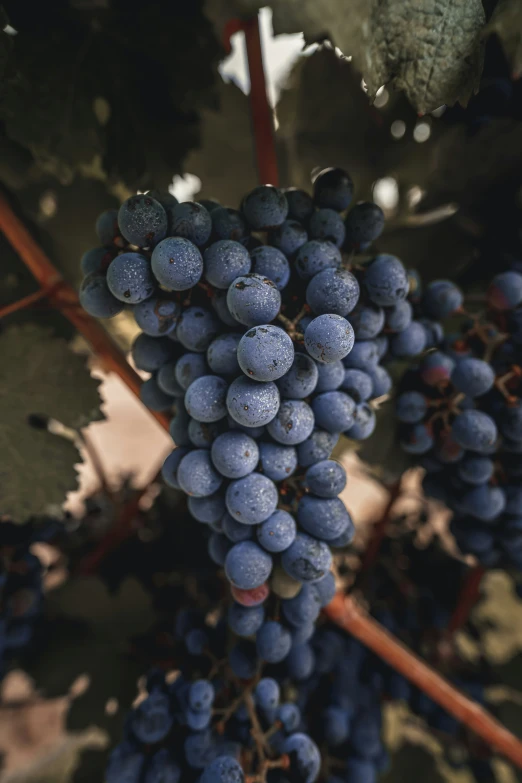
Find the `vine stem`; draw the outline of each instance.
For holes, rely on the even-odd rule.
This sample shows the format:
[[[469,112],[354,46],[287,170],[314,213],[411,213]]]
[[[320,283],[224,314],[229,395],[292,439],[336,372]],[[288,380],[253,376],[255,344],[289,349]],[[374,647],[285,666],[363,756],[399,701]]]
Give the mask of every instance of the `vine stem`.
[[[0,319],[4,318],[22,309],[28,308],[49,296],[49,291],[42,288],[37,291],[1,308],[0,309]]]
[[[246,19],[230,20],[225,27],[224,34],[224,44],[226,49],[230,51],[230,36],[242,29],[244,33],[250,80],[250,110],[255,146],[256,164],[260,183],[278,186],[279,181],[276,150],[274,134],[273,112],[268,100],[258,14]]]
[[[26,227],[14,212],[4,195],[0,193],[0,230],[36,279],[50,303],[64,315],[86,339],[94,352],[102,361],[105,370],[116,373],[138,397],[143,382],[137,372],[130,366],[122,352],[99,323],[82,309],[75,289],[66,282],[48,257],[33,238]],[[169,420],[165,414],[149,411],[164,428],[168,430]]]
[[[480,592],[480,587],[485,570],[482,566],[476,566],[468,571],[462,585],[456,606],[448,625],[448,633],[451,635],[465,624],[472,610],[478,599]]]
[[[484,709],[459,691],[408,649],[397,639],[366,613],[352,598],[338,592],[331,602],[324,610],[327,617],[338,626],[358,639],[380,657],[476,734],[522,769],[522,742],[503,726]]]

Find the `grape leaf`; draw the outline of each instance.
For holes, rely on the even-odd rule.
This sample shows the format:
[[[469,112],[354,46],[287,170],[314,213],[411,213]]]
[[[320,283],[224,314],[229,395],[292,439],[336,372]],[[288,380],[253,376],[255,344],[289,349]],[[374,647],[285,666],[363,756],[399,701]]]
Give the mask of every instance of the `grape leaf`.
[[[185,170],[200,177],[202,181],[202,191],[197,197],[217,198],[222,204],[235,208],[239,206],[242,196],[257,184],[254,147],[248,98],[235,84],[222,81],[219,87],[220,110],[204,109],[201,113],[201,145],[186,158],[184,166]],[[230,129],[234,128],[234,145],[230,144]],[[223,176],[225,170],[227,175]]]
[[[199,142],[199,109],[216,104],[215,85],[220,47],[211,24],[202,14],[202,1],[168,0],[130,5],[120,0],[107,4],[81,4],[71,9],[67,3],[45,4],[30,2],[31,9],[15,0],[5,0],[6,7],[18,34],[14,39],[0,112],[7,136],[31,152],[40,168],[52,174],[64,183],[70,183],[76,173],[123,182],[130,187],[166,186],[181,169],[184,155]]]
[[[383,84],[391,84],[396,88],[404,91],[416,110],[421,113],[432,111],[442,104],[465,103],[476,89],[482,68],[483,46],[481,35],[486,20],[481,0],[364,0],[278,0],[272,4],[274,33],[303,32],[306,40],[312,42],[330,39],[346,56],[350,56],[367,83],[369,93],[372,97]]]
[[[522,4],[517,0],[500,0],[487,27],[488,32],[497,34],[501,41],[512,68],[512,79],[518,79],[522,74]]]
[[[99,407],[98,382],[89,376],[84,359],[72,353],[65,340],[53,336],[51,332],[31,324],[9,328],[0,334],[0,419],[2,426],[0,433],[0,513],[9,515],[16,522],[23,523],[29,516],[44,513],[48,505],[61,505],[67,493],[76,487],[76,473],[74,465],[80,461],[79,453],[71,441],[29,426],[28,419],[29,414],[44,414],[76,429],[103,417]]]

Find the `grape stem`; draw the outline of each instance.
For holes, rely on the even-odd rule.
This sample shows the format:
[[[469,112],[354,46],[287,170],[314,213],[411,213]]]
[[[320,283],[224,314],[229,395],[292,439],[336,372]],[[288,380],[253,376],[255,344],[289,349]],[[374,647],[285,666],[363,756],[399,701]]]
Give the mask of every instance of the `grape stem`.
[[[337,625],[360,641],[472,731],[522,769],[522,742],[503,726],[483,708],[459,691],[408,649],[363,610],[351,597],[338,593],[324,610],[326,616]]]

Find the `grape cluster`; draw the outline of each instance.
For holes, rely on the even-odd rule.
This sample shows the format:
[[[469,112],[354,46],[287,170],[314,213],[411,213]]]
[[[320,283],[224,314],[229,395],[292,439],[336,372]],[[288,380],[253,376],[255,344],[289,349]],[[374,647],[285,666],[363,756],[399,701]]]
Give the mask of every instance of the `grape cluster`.
[[[22,654],[34,637],[36,627],[42,611],[43,603],[42,565],[37,556],[30,551],[31,545],[55,532],[55,525],[37,531],[30,522],[22,526],[3,520],[0,525],[0,678],[4,676],[7,666],[13,659]]]
[[[422,456],[422,464],[427,472],[423,483],[426,494],[441,500],[454,512],[451,527],[461,551],[474,555],[486,567],[507,563],[522,569],[522,491],[519,483],[522,472],[522,386],[521,352],[522,274],[512,269],[495,275],[487,291],[485,312],[471,314],[464,309],[462,293],[454,283],[446,280],[435,281],[427,286],[419,305],[419,311],[433,319],[437,336],[435,350],[425,356],[405,374],[396,403],[396,414],[401,424],[401,446],[409,453]],[[455,330],[445,334],[441,322],[452,316]]]
[[[187,609],[178,612],[175,632],[178,642],[183,644],[188,657],[171,678],[158,670],[150,671],[140,703],[127,715],[123,740],[111,754],[107,770],[107,783],[167,783],[176,783],[181,779],[198,779],[205,783],[243,783],[246,774],[250,779],[280,781],[290,778],[312,783],[319,773],[320,755],[315,743],[303,729],[301,714],[297,704],[282,699],[282,688],[275,678],[261,675],[257,669],[255,655],[245,646],[235,654],[227,649],[227,623],[223,620],[211,626],[200,611]],[[195,670],[206,671],[206,676],[194,678]]]

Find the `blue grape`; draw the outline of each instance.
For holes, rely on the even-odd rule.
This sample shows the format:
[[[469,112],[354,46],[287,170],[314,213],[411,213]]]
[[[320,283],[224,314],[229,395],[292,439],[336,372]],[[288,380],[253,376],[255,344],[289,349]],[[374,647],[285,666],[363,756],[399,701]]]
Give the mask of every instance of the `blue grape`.
[[[425,318],[420,318],[419,321],[423,326],[426,332],[426,348],[428,349],[437,347],[442,343],[444,335],[444,331],[442,326],[439,322]]]
[[[278,663],[285,659],[290,651],[292,641],[289,631],[276,621],[266,621],[257,632],[256,637],[256,642],[257,652],[260,658],[268,663]]]
[[[390,349],[394,356],[402,358],[416,356],[422,352],[426,346],[426,333],[424,327],[418,321],[412,321],[404,330],[393,336],[390,342]]]
[[[294,347],[291,339],[285,331],[276,326],[268,324],[257,326],[247,331],[242,337],[238,346],[237,357],[239,364],[245,375],[258,381],[273,381],[283,376],[291,367],[294,360]]]
[[[247,221],[254,230],[267,230],[275,227],[281,225],[286,218],[288,213],[288,203],[283,192],[279,189],[269,185],[262,185],[257,187],[244,197],[242,204],[242,211]]]
[[[372,399],[387,395],[391,390],[393,383],[390,375],[384,367],[378,366],[369,366],[366,371],[371,378],[373,386]]]
[[[149,298],[154,292],[155,284],[148,259],[139,253],[127,252],[116,257],[111,263],[107,271],[107,284],[110,291],[118,300],[130,304],[136,304]]]
[[[109,246],[113,244],[115,238],[119,236],[118,215],[118,209],[108,209],[100,214],[97,219],[95,225],[95,231],[102,245]]]
[[[80,303],[84,310],[92,316],[98,318],[111,318],[122,312],[124,305],[120,300],[115,297],[109,289],[105,275],[96,273],[88,274],[82,282],[79,293]]]
[[[171,487],[174,488],[179,489],[179,485],[177,481],[177,470],[182,458],[191,450],[186,447],[180,447],[178,446],[168,455],[163,464],[161,472],[163,480]]]
[[[367,403],[361,403],[356,406],[354,417],[355,419],[353,425],[345,432],[346,436],[354,440],[364,440],[370,437],[374,432],[376,425],[376,415],[372,408]]]
[[[399,421],[406,423],[416,423],[421,421],[424,417],[428,408],[426,398],[420,393],[416,391],[406,391],[398,396],[396,402],[396,415]]]
[[[343,364],[340,360],[326,364],[318,364],[317,368],[318,372],[318,377],[315,389],[316,393],[327,391],[333,391],[338,389],[341,385],[345,377],[345,369]]]
[[[323,314],[312,320],[305,330],[304,341],[306,349],[315,360],[325,364],[337,361],[347,356],[354,346],[354,332],[350,323],[343,317],[333,314]]]
[[[315,582],[321,579],[330,571],[332,560],[330,549],[326,543],[304,533],[297,533],[296,538],[289,548],[282,553],[281,562],[284,569],[294,579],[304,582]]]
[[[335,314],[344,317],[352,311],[358,302],[360,293],[359,285],[353,274],[347,270],[341,269],[337,270],[328,268],[315,275],[308,284],[306,292],[306,301],[316,315],[329,314]]]
[[[229,606],[228,613],[228,622],[229,626],[234,633],[241,637],[248,637],[254,635],[259,629],[264,622],[265,612],[263,606],[249,607],[245,607],[235,602]]]
[[[308,238],[307,232],[301,223],[292,219],[288,219],[270,231],[268,237],[269,244],[277,248],[287,256],[291,257],[298,251],[300,247],[306,243]]]
[[[294,518],[287,512],[283,510],[277,510],[257,528],[256,533],[258,541],[265,550],[275,553],[285,551],[293,542],[296,535],[296,524]]]
[[[170,712],[170,705],[167,695],[158,691],[152,691],[145,700],[140,703],[133,713],[130,722],[132,731],[138,740],[146,744],[151,744],[156,743],[164,739],[171,729],[173,722],[173,718]]]
[[[241,375],[230,384],[227,394],[226,402],[229,415],[239,424],[248,427],[258,427],[269,423],[278,412],[280,401],[279,392],[274,382],[264,383],[254,381]]]
[[[452,435],[454,439],[462,448],[480,453],[487,453],[491,447],[493,447],[497,439],[497,429],[495,423],[491,417],[483,412],[471,409],[473,410],[466,410],[456,417],[452,426]]]
[[[267,429],[271,437],[276,441],[284,445],[297,445],[307,439],[312,433],[314,426],[314,413],[308,404],[301,400],[283,400],[276,415],[267,425]]]
[[[224,477],[236,479],[246,476],[254,470],[259,460],[259,450],[255,440],[245,433],[238,431],[228,431],[218,436],[214,441],[211,448],[211,457],[215,467]]]
[[[497,487],[491,487],[486,484],[481,484],[480,486],[476,486],[466,492],[459,501],[459,505],[475,518],[486,522],[490,522],[496,519],[504,510],[506,502],[505,494],[501,488]]]
[[[322,715],[322,720],[324,728],[324,734],[326,741],[331,748],[340,745],[348,739],[350,730],[351,715],[349,711],[337,706],[328,706]]]
[[[376,344],[379,360],[383,359],[387,353],[389,348],[389,339],[387,335],[380,334],[374,340]]]
[[[188,430],[190,418],[184,407],[185,406],[177,406],[176,414],[170,423],[169,430],[171,437],[178,446],[189,446],[191,443]]]
[[[174,402],[174,398],[170,395],[165,393],[159,386],[155,377],[151,377],[151,378],[143,382],[140,388],[140,398],[143,404],[150,409],[156,411],[165,411],[170,409]]]
[[[159,243],[152,252],[151,263],[152,271],[158,282],[168,290],[181,291],[187,290],[195,286],[199,281],[203,273],[203,259],[197,246],[188,239],[181,237],[168,237]]]
[[[106,772],[106,777],[107,783],[139,783],[145,762],[145,756],[136,749],[135,745],[128,742],[123,742],[114,749],[110,755]]]
[[[480,485],[489,481],[493,474],[494,470],[494,464],[490,458],[467,453],[458,465],[458,473],[461,479],[470,484],[476,485]]]
[[[455,366],[455,360],[441,351],[435,351],[422,358],[420,366],[420,376],[425,383],[431,386],[435,386],[441,383],[445,384],[450,378]]]
[[[292,364],[285,374],[278,379],[277,385],[282,396],[293,399],[303,399],[311,395],[314,391],[316,387],[319,373],[316,363],[304,353],[295,353]]]
[[[495,276],[489,286],[487,294],[489,304],[496,309],[503,311],[512,310],[522,303],[522,275],[515,271],[509,270]]]
[[[212,465],[209,452],[204,449],[196,449],[183,457],[177,471],[177,479],[181,488],[187,495],[191,495],[197,497],[205,497],[214,494],[219,488],[222,482],[222,478]]]
[[[191,709],[197,712],[207,710],[212,706],[215,696],[215,691],[212,683],[207,680],[200,679],[191,683],[188,693],[188,701]]]
[[[424,454],[432,448],[434,441],[430,433],[424,424],[416,424],[411,426],[406,434],[401,440],[401,446],[407,453],[414,454]]]
[[[314,672],[315,664],[315,655],[313,650],[309,643],[296,644],[294,643],[286,660],[286,664],[289,675],[293,680],[300,681],[308,680]]]
[[[226,511],[221,519],[222,531],[232,543],[238,543],[241,541],[251,540],[253,537],[253,533],[252,526],[238,522]]]
[[[484,394],[492,388],[495,380],[495,374],[490,364],[480,359],[470,357],[461,359],[457,361],[451,374],[451,381],[456,388],[467,396],[472,398],[480,396]]]
[[[232,375],[236,376],[241,372],[237,358],[237,350],[242,335],[234,333],[226,333],[220,335],[213,340],[208,347],[206,356],[208,364],[214,373],[221,375]]]
[[[405,299],[408,293],[409,284],[405,268],[397,258],[391,255],[381,254],[374,259],[365,270],[364,285],[370,299],[377,305],[391,307],[399,301]]]
[[[289,217],[302,222],[305,223],[314,211],[313,201],[311,196],[303,190],[291,187],[284,190],[289,209],[288,214]]]
[[[279,291],[283,290],[289,282],[290,276],[290,266],[284,254],[278,248],[265,245],[253,249],[250,254],[252,267],[252,272],[264,278],[268,278],[275,284]]]
[[[185,394],[185,390],[179,384],[176,378],[175,371],[177,362],[168,362],[161,366],[156,377],[160,388],[166,393],[178,398],[183,398]]]
[[[229,485],[226,492],[226,503],[228,511],[234,519],[245,524],[258,524],[264,521],[275,511],[278,501],[278,492],[275,484],[264,475],[254,472],[242,478],[232,481]]]
[[[201,352],[205,352],[217,335],[219,331],[219,325],[217,320],[213,314],[207,309],[197,306],[191,306],[184,311],[179,319],[176,331],[176,335],[183,346],[190,351]]]
[[[243,245],[232,240],[219,240],[210,245],[205,251],[203,257],[206,278],[211,285],[219,289],[227,289],[236,278],[250,273],[251,261],[248,252]]]
[[[287,738],[283,746],[283,752],[289,754],[291,761],[291,769],[295,769],[298,779],[304,783],[314,783],[319,774],[321,763],[321,757],[318,748],[310,737],[303,733],[294,733]]]
[[[211,216],[205,208],[197,202],[185,202],[175,205],[170,211],[170,226],[171,232],[175,235],[189,240],[199,247],[205,245],[209,238],[212,230],[212,223]]]
[[[244,243],[250,234],[246,222],[241,213],[234,209],[218,206],[210,212],[214,234],[220,239],[226,239]]]
[[[315,418],[315,422],[318,427],[331,433],[337,433],[346,431],[354,424],[355,404],[351,397],[340,391],[334,391],[332,392],[326,392],[316,396],[312,402],[312,407]]]
[[[225,566],[226,558],[232,547],[232,544],[227,537],[223,534],[213,532],[208,541],[208,552],[210,557],[215,564],[221,567]]]
[[[366,247],[381,235],[385,221],[383,210],[376,204],[371,202],[362,202],[355,205],[348,214],[345,221],[346,237],[346,243],[348,247],[355,247],[359,246]]]
[[[394,332],[401,332],[409,326],[412,321],[413,311],[411,304],[406,300],[401,300],[391,307],[386,309],[385,322],[388,329]],[[423,328],[425,329],[424,323]]]
[[[320,604],[318,595],[314,585],[308,584],[304,584],[298,594],[294,598],[283,600],[281,605],[283,614],[287,621],[293,626],[297,627],[310,625],[314,623],[319,615],[320,611]]]
[[[167,214],[159,202],[147,195],[134,195],[127,199],[121,206],[118,213],[118,225],[121,233],[128,242],[139,247],[153,247],[165,237],[167,232]]]
[[[328,541],[346,533],[347,529],[351,529],[353,535],[353,523],[350,516],[343,503],[339,498],[321,498],[306,494],[299,502],[297,517],[300,527],[308,533],[321,540]]]
[[[345,238],[345,228],[343,220],[337,212],[328,208],[320,208],[311,217],[309,221],[309,236],[313,239],[326,240],[331,242],[339,248],[343,245]]]
[[[305,476],[305,483],[310,492],[319,497],[326,498],[335,498],[342,492],[346,485],[346,472],[341,464],[333,460],[328,459],[316,463],[307,469]]]
[[[87,250],[82,257],[80,263],[81,270],[84,276],[91,274],[105,273],[115,254],[111,252],[105,247],[98,247]]]
[[[133,314],[137,324],[141,328],[144,333],[153,337],[157,337],[168,334],[175,328],[180,311],[179,305],[176,302],[158,297],[152,297],[138,304],[134,307]]]
[[[225,571],[228,579],[234,586],[243,590],[249,590],[261,586],[268,578],[272,569],[272,557],[253,541],[244,541],[233,545],[226,557],[225,564]]]
[[[356,403],[364,402],[372,396],[373,386],[372,378],[365,371],[355,368],[350,368],[344,369],[343,365],[343,380],[341,386],[342,390],[346,392]]]
[[[518,400],[511,405],[510,405],[503,408],[499,416],[499,427],[501,432],[505,437],[517,442],[522,441],[522,406],[520,400]]]
[[[153,189],[148,191],[146,195],[154,199],[160,203],[168,214],[168,210],[174,207],[179,203],[177,198],[167,190]]]
[[[257,439],[265,434],[265,426],[252,427],[243,425],[237,422],[229,415],[227,418],[228,427],[232,430],[238,430],[244,432],[252,437],[252,438]]]
[[[228,326],[237,327],[239,323],[232,315],[228,309],[227,300],[227,291],[215,290],[214,295],[211,299],[211,306],[218,317],[222,322]]]
[[[331,433],[327,431],[319,429],[314,429],[311,436],[297,446],[298,463],[303,467],[308,467],[313,464],[320,461],[329,458],[339,438],[339,433]]]
[[[240,764],[234,757],[226,756],[219,756],[207,765],[199,779],[199,783],[244,783],[244,774]]]
[[[209,374],[209,369],[204,355],[200,353],[189,352],[182,355],[176,363],[175,370],[175,378],[180,387],[186,391],[193,382],[198,378]]]
[[[329,572],[320,580],[314,583],[313,587],[315,590],[321,607],[328,605],[333,598],[336,592],[335,578],[332,572]]]
[[[339,269],[342,262],[342,256],[338,247],[332,242],[325,240],[314,239],[308,241],[300,247],[296,255],[295,262],[295,267],[300,277],[304,280],[309,280],[318,273],[328,268]]]
[[[443,320],[456,311],[462,306],[463,300],[463,295],[459,288],[452,282],[448,280],[437,280],[432,282],[427,286],[422,299],[422,306],[423,310],[428,317],[437,320]]]
[[[279,312],[281,304],[281,295],[275,284],[270,279],[254,274],[239,276],[230,286],[227,295],[227,306],[232,316],[241,323],[247,326],[255,326],[271,322]]]
[[[168,338],[154,338],[144,334],[139,334],[135,340],[131,349],[132,356],[134,363],[138,369],[148,372],[155,372],[168,362],[174,358],[177,350],[175,344],[171,342]]]
[[[375,340],[361,340],[356,342],[348,355],[344,357],[343,361],[344,367],[354,367],[358,370],[362,370],[370,375],[370,370],[376,366],[379,359],[379,350]]]
[[[212,716],[212,710],[199,711],[197,712],[188,708],[185,713],[185,719],[188,727],[194,731],[201,731],[205,729],[209,726]]]
[[[281,481],[287,478],[293,474],[298,466],[297,453],[294,447],[268,441],[263,441],[259,443],[259,449],[260,469],[266,476],[274,481]]]
[[[384,327],[385,321],[385,311],[380,307],[370,302],[364,304],[359,302],[350,315],[350,322],[353,328],[356,340],[366,340],[376,338]]]
[[[222,517],[225,512],[225,503],[224,496],[218,493],[204,497],[188,497],[188,509],[192,516],[199,522],[209,525],[217,523]]]
[[[354,756],[347,759],[346,764],[346,773],[344,779],[347,783],[377,783],[378,777],[377,769],[372,761],[367,759]]]
[[[271,710],[278,707],[280,699],[280,688],[278,683],[272,677],[263,677],[256,686],[254,694],[255,694],[256,704],[263,710]]]
[[[154,754],[148,766],[145,778],[144,783],[179,783],[181,776],[181,770],[178,764],[172,757],[170,753],[165,747]]]
[[[226,402],[226,397],[228,385],[226,381],[219,376],[213,375],[205,375],[194,380],[187,390],[185,397],[185,407],[190,416],[198,421],[207,423],[214,422],[226,417],[227,413]]]
[[[353,195],[353,182],[349,174],[344,169],[331,167],[322,170],[318,173],[313,182],[314,200],[317,205],[321,207],[326,207],[341,212],[345,210],[351,202]]]

